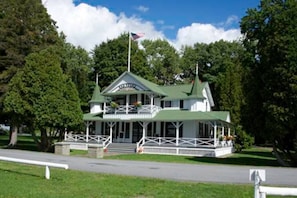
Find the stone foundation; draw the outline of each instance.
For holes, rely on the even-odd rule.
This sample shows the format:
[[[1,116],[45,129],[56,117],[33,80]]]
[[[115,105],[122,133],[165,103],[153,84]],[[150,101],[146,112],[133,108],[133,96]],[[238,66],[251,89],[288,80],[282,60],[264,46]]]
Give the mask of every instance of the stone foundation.
[[[70,155],[70,145],[69,143],[59,142],[55,144],[55,154],[62,155]]]
[[[104,154],[103,147],[102,145],[88,145],[88,156],[94,158],[103,158]]]

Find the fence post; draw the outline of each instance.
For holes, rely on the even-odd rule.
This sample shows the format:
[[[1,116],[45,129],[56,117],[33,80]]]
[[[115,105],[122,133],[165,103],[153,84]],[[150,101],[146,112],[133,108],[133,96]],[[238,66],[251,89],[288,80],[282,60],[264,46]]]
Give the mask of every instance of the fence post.
[[[50,171],[49,166],[46,166],[45,171],[45,177],[46,179],[50,179]]]
[[[260,193],[260,186],[261,182],[266,180],[265,170],[261,169],[250,169],[250,181],[254,181],[254,198],[264,198],[266,197],[265,193]]]
[[[255,169],[254,176],[254,198],[260,198],[260,192],[259,188],[260,184],[261,180],[260,182],[259,172],[256,170]]]

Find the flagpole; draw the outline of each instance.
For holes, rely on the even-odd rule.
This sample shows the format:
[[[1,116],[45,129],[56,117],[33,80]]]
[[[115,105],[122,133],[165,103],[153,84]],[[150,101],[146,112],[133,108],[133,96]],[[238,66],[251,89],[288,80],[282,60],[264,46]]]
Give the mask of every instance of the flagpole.
[[[128,72],[130,72],[130,62],[131,48],[131,34],[129,31],[129,40],[128,53]]]

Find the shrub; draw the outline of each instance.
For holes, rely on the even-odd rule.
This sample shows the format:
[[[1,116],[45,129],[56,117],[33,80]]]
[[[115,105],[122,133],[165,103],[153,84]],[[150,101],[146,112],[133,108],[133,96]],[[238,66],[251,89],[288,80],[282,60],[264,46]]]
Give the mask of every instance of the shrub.
[[[240,152],[243,150],[241,149],[246,149],[251,147],[254,143],[254,137],[253,137],[245,132],[242,128],[243,127],[239,126],[237,127],[236,128],[236,133],[235,144],[235,148],[236,152]]]

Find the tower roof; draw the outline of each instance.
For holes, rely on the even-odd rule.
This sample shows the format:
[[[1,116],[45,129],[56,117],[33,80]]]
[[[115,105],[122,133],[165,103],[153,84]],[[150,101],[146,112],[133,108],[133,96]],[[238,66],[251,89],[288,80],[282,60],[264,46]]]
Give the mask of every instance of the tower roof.
[[[100,93],[100,88],[98,84],[95,85],[97,86],[95,86],[91,100],[90,99],[89,103],[103,103],[105,100],[104,96]]]

